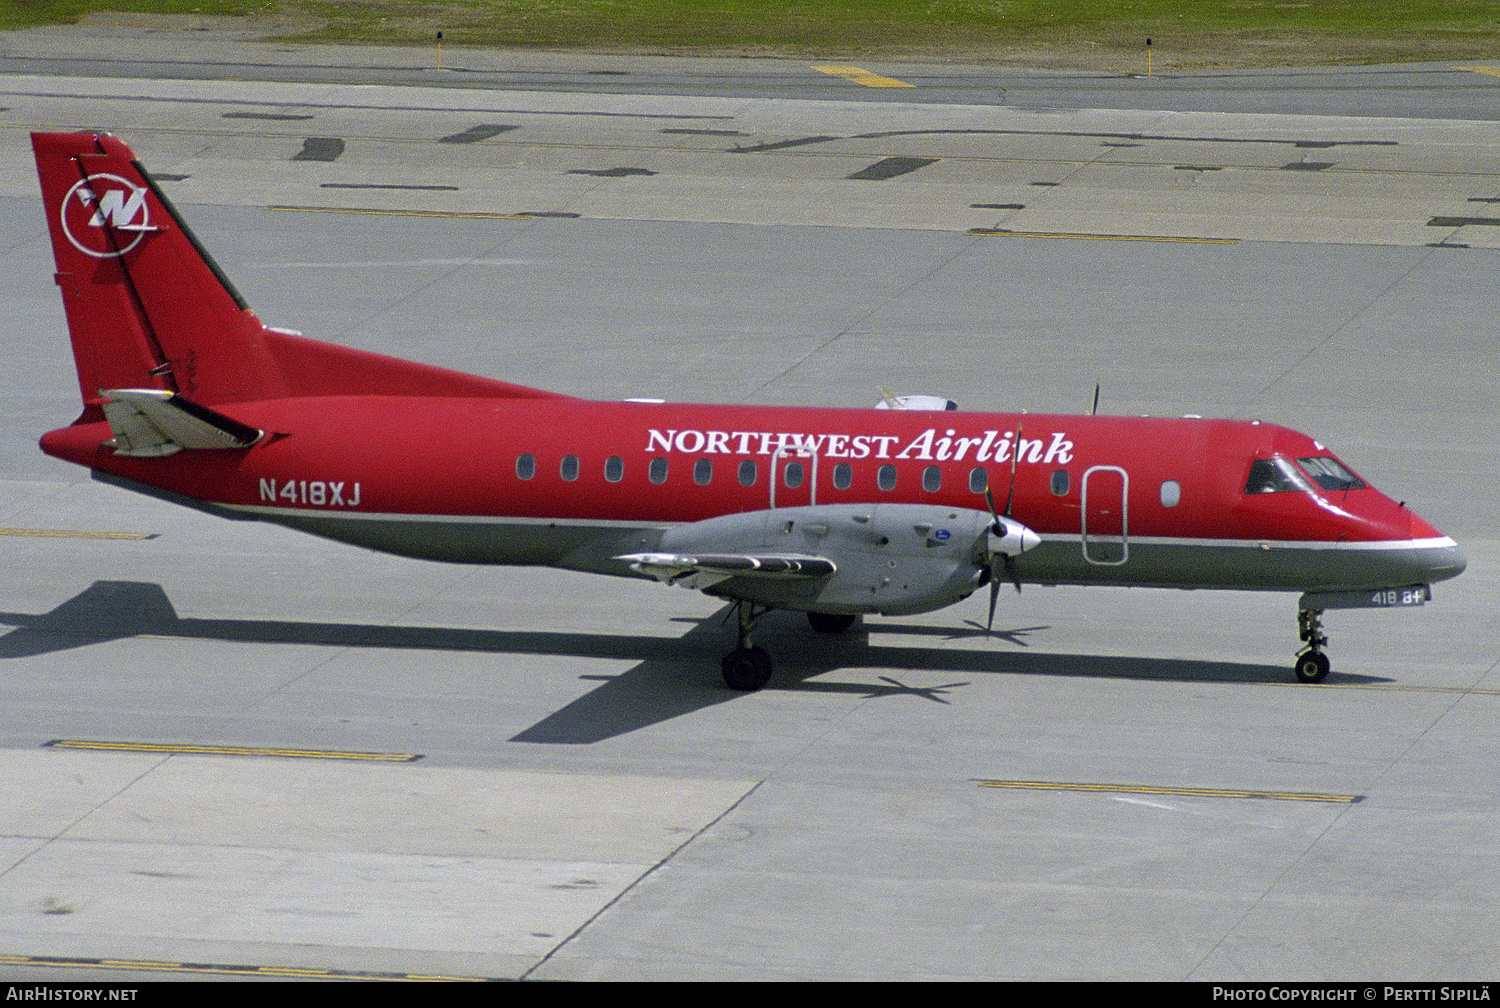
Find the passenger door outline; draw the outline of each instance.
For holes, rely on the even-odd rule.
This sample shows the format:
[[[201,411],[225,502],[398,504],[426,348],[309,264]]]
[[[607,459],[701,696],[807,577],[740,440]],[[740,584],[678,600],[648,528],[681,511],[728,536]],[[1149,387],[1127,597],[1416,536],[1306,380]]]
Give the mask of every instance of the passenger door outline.
[[[1119,566],[1127,563],[1129,550],[1128,535],[1128,510],[1129,476],[1125,469],[1111,465],[1099,465],[1086,469],[1081,479],[1081,547],[1083,558],[1090,564],[1106,566]],[[1118,499],[1107,486],[1113,480],[1105,479],[1102,486],[1096,486],[1092,510],[1090,499],[1090,479],[1101,473],[1117,473],[1121,482]],[[1089,530],[1089,519],[1092,512],[1096,518],[1096,529],[1101,526],[1112,529],[1115,524],[1111,511],[1117,500],[1119,508],[1118,534],[1097,532],[1091,537]]]

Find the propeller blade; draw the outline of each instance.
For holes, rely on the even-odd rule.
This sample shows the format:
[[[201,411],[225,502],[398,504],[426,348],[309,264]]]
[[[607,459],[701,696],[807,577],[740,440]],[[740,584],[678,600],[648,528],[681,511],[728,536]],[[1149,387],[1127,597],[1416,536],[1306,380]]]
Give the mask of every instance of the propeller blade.
[[[1011,486],[1007,501],[1004,520],[997,512],[993,493],[987,484],[983,494],[992,519],[991,534],[1003,541],[1010,535],[1015,535],[1019,541],[1018,551],[1024,551],[1041,542],[1035,533],[1010,519],[1010,511],[1014,501],[1014,492],[1016,461],[1013,453]],[[1014,556],[1002,550],[992,549],[988,543],[986,549],[986,561],[988,565],[989,601],[985,633],[992,633],[1000,585],[999,572],[1003,570],[1006,580],[1013,585],[1017,593],[1021,593],[1021,584]]]
[[[1022,433],[1022,425],[1018,423],[1014,442],[1011,453],[1011,465],[1010,482],[1004,514],[1007,518],[1012,517],[1012,509],[1014,501],[1014,493],[1016,482],[1018,458],[1021,449]]]
[[[987,631],[991,629],[999,590],[999,582],[995,575],[996,561],[1004,571],[1007,579],[1014,587],[1018,595],[1021,593],[1021,585],[1013,556],[1005,553],[990,553],[988,558],[991,568],[990,583],[989,618],[986,627]],[[993,494],[987,484],[984,494],[992,519],[992,529],[995,535],[1003,537],[1007,531],[996,510]],[[1007,499],[1006,515],[1009,519],[1013,500],[1015,473],[1015,459],[1013,455],[1011,489]]]

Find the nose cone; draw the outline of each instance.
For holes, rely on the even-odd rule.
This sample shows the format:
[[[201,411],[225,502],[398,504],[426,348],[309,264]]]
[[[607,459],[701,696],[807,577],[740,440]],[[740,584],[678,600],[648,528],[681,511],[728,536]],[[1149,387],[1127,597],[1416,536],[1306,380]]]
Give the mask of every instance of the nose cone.
[[[1418,515],[1409,511],[1405,530],[1411,546],[1409,560],[1417,570],[1412,582],[1431,583],[1456,577],[1466,569],[1467,559],[1452,539],[1439,531]]]
[[[1416,561],[1425,573],[1418,580],[1427,584],[1456,577],[1466,569],[1468,559],[1451,540],[1447,540],[1448,545],[1430,547],[1420,551]]]
[[[1432,583],[1456,577],[1465,570],[1467,560],[1454,541],[1405,507],[1372,490],[1364,492],[1362,501],[1350,496],[1348,510],[1342,509],[1343,525],[1334,548],[1325,552],[1312,573],[1314,579],[1331,588],[1380,589]]]

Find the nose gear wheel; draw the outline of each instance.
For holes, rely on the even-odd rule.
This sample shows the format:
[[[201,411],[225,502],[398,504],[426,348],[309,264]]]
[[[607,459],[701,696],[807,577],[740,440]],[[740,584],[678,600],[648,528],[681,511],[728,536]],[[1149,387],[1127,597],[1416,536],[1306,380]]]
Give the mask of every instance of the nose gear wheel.
[[[1314,683],[1322,681],[1330,671],[1330,661],[1322,649],[1329,641],[1322,631],[1321,610],[1298,610],[1299,634],[1305,645],[1299,652],[1294,667],[1296,678],[1302,683]]]

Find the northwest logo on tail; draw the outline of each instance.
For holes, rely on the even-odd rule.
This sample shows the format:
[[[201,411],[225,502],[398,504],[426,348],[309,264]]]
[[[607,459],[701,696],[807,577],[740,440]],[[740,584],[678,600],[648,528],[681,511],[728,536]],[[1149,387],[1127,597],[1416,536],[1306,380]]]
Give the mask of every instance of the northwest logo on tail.
[[[63,231],[72,245],[80,251],[97,258],[117,257],[133,249],[148,231],[157,230],[150,225],[146,188],[136,186],[125,178],[111,174],[99,174],[86,177],[71,187],[63,201],[60,214]]]

